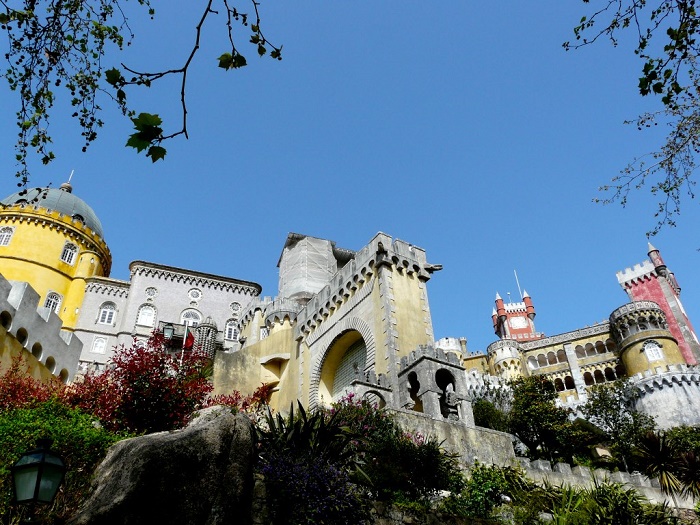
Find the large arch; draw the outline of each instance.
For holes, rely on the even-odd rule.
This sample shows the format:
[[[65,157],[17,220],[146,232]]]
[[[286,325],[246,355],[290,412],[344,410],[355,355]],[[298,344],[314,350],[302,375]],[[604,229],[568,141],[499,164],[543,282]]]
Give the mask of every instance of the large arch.
[[[372,332],[368,324],[360,318],[352,317],[339,322],[326,333],[318,343],[322,344],[323,351],[316,354],[312,365],[309,398],[309,404],[312,409],[316,408],[321,401],[330,402],[332,398],[332,385],[337,367],[347,351],[359,340],[363,340],[365,347],[365,356],[364,369],[359,371],[363,373],[374,368],[376,351],[376,343]]]

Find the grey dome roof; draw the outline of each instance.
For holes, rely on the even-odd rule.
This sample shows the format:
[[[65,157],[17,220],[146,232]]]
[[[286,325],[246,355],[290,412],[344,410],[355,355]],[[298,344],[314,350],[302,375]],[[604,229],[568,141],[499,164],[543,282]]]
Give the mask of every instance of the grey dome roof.
[[[29,189],[24,192],[20,191],[13,194],[0,201],[0,204],[7,205],[12,205],[20,203],[26,203],[57,211],[69,217],[82,218],[83,223],[103,239],[103,232],[101,223],[92,208],[81,199],[72,194],[70,184],[62,184],[61,189],[49,188],[35,188]]]

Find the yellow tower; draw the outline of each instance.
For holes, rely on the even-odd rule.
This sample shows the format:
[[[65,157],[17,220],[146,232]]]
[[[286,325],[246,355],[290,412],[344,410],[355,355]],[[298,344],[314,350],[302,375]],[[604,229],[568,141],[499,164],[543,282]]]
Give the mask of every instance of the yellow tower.
[[[0,201],[0,274],[9,280],[28,282],[41,297],[40,305],[52,308],[62,320],[65,328],[71,330],[75,327],[85,291],[85,279],[94,276],[109,276],[111,265],[111,254],[103,238],[102,226],[94,212],[84,201],[72,194],[72,186],[65,182],[59,189],[47,188],[36,188],[18,192]]]

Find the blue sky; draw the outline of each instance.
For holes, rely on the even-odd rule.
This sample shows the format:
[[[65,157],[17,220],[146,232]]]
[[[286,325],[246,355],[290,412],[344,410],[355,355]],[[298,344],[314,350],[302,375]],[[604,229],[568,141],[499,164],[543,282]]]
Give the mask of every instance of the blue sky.
[[[126,280],[131,260],[145,260],[259,282],[268,296],[277,294],[277,259],[289,231],[333,239],[341,247],[360,250],[379,230],[426,249],[430,262],[444,265],[428,284],[436,337],[467,337],[470,350],[483,350],[494,339],[490,317],[495,294],[518,296],[513,270],[535,303],[537,329],[551,335],[601,321],[628,299],[616,283],[615,272],[646,259],[646,232],[654,226],[655,202],[645,193],[637,193],[626,209],[592,203],[598,189],[634,158],[650,151],[662,141],[661,129],[646,134],[622,123],[659,102],[639,98],[636,87],[640,65],[624,41],[617,49],[605,44],[567,53],[560,47],[589,6],[574,0],[476,2],[320,1],[262,3],[263,31],[273,42],[284,45],[283,61],[256,58],[254,48],[241,47],[250,65],[230,73],[217,68],[217,57],[226,50],[223,16],[208,20],[204,42],[190,74],[188,97],[190,139],[170,142],[166,161],[155,164],[123,147],[131,125],[105,110],[106,127],[85,155],[81,152],[75,124],[57,106],[52,127],[58,159],[48,167],[34,166],[32,183],[60,185],[74,169],[73,187],[98,213],[114,258],[112,277]],[[136,39],[123,58],[127,64],[150,70],[181,65],[203,2],[155,2],[156,20],[132,19]],[[678,228],[664,230],[652,240],[683,287],[682,299],[691,319],[700,324],[698,204],[688,201]],[[130,97],[136,110],[160,114],[172,127],[178,126],[178,86],[173,82]],[[9,116],[0,127],[0,145],[4,159],[13,159],[14,124]],[[0,99],[0,109],[13,116],[13,98],[5,91]],[[14,192],[14,165],[7,161],[6,194]]]

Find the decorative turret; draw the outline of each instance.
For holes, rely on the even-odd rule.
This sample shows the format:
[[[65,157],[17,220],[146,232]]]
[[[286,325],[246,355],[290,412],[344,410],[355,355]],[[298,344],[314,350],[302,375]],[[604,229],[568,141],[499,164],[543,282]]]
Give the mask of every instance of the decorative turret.
[[[684,360],[677,343],[668,328],[667,319],[665,314],[657,303],[650,301],[637,301],[623,306],[615,310],[610,316],[610,327],[619,349],[620,357],[625,367],[629,376],[672,364],[684,364]]]
[[[506,379],[511,379],[523,376],[522,361],[522,350],[518,342],[508,339],[503,339],[490,344],[487,349],[487,352],[491,373],[496,376]]]
[[[217,325],[210,315],[204,321],[195,328],[195,347],[212,360],[214,357],[216,346]]]
[[[523,301],[526,306],[527,316],[530,320],[534,320],[536,313],[533,304],[532,300],[526,290],[523,293]]]

